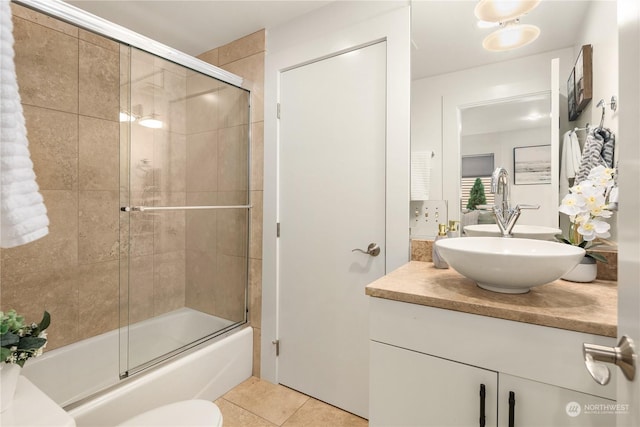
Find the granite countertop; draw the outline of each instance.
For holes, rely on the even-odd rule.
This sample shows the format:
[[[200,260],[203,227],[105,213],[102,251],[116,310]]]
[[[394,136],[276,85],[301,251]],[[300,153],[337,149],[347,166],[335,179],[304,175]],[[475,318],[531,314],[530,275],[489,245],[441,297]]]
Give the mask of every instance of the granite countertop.
[[[431,262],[412,261],[370,284],[366,288],[366,294],[375,297],[510,320],[598,335],[616,337],[617,333],[617,282],[611,281],[597,280],[591,283],[577,283],[561,280],[532,288],[530,292],[525,294],[501,294],[479,288],[473,281],[464,277],[452,269],[436,269]]]

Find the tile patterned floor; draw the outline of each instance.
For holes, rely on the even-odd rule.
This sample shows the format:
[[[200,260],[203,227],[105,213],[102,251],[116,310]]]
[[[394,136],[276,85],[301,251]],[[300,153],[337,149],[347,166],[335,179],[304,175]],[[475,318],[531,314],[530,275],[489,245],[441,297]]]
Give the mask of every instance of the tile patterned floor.
[[[223,415],[223,427],[272,427],[276,426],[289,427],[365,427],[369,425],[366,420],[281,385],[275,385],[255,377],[251,377],[215,401]]]

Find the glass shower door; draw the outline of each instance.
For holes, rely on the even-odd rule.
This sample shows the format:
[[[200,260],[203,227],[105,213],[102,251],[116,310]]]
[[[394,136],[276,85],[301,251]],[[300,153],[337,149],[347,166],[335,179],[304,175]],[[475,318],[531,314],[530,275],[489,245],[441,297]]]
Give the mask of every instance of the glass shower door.
[[[121,329],[120,338],[121,376],[132,374],[246,322],[250,196],[249,92],[134,48],[125,47],[121,56],[121,133],[122,147],[121,182],[126,183],[121,189],[121,242],[129,242],[122,254],[121,273]]]

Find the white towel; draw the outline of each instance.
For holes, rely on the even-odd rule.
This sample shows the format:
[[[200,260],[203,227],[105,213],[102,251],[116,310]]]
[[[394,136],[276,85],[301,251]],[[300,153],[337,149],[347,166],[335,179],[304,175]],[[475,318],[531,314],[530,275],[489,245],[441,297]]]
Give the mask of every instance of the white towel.
[[[562,198],[566,193],[567,195],[572,184],[569,180],[575,178],[580,166],[581,156],[582,156],[578,139],[575,131],[569,131],[564,134],[560,168],[560,194]]]
[[[431,160],[433,156],[433,151],[417,151],[411,153],[411,200],[421,201],[421,200],[429,200],[430,179],[431,173]]]
[[[36,182],[29,151],[23,112],[18,89],[17,78],[15,71],[11,12],[9,0],[0,0],[0,248],[10,248],[31,242],[47,235],[49,222],[45,205]]]

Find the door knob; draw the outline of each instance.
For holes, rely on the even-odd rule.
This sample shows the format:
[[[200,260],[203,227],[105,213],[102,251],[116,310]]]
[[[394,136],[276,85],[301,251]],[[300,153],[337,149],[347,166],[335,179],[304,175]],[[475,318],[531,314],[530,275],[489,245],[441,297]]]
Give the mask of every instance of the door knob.
[[[366,251],[358,248],[352,250],[352,252],[356,252],[356,251],[364,253],[375,257],[379,255],[380,253],[380,247],[375,243],[370,243],[368,246]]]
[[[608,367],[598,362],[611,363],[620,367],[624,375],[629,381],[633,381],[635,374],[635,365],[636,355],[633,342],[629,337],[625,335],[620,340],[617,347],[610,347],[584,343],[583,346],[583,353],[587,369],[595,381],[601,385],[607,385],[610,379],[610,371]]]

